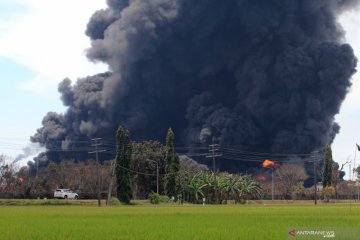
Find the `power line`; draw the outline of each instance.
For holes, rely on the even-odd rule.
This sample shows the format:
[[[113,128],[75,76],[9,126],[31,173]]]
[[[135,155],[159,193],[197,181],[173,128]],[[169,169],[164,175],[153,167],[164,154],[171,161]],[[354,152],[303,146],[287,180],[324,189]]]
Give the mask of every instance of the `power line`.
[[[212,158],[213,162],[213,167],[214,179],[214,183],[215,193],[216,203],[218,203],[218,199],[217,182],[217,174],[215,162],[215,158],[218,157],[222,156],[222,154],[219,154],[215,153],[219,150],[218,148],[218,144],[211,144],[213,145],[209,145],[209,151],[210,155],[206,156],[206,158]]]
[[[95,147],[95,151],[91,152],[88,153],[90,154],[94,153],[96,154],[97,172],[97,178],[98,196],[98,206],[101,207],[101,199],[100,190],[101,192],[100,186],[100,182],[99,165],[99,154],[100,152],[104,152],[107,150],[99,150],[99,146],[101,146],[101,143],[99,141],[102,139],[100,138],[94,138],[96,139],[92,139],[93,142],[95,142],[91,145]]]
[[[311,162],[311,153],[283,154],[285,153],[268,153],[252,151],[249,151],[237,148],[223,147],[218,147],[219,152],[223,154],[221,157],[223,159],[235,161],[252,162],[261,162],[265,159],[272,159],[278,162],[286,163],[289,162],[294,163],[298,163]],[[84,144],[87,145],[92,141],[90,140],[65,140],[63,141],[51,141],[50,144],[46,144],[45,151],[50,152],[87,152],[91,150],[88,146],[80,146]],[[206,157],[207,154],[205,150],[208,149],[201,144],[198,144],[194,146],[187,146],[186,143],[175,143],[182,147],[175,147],[176,152],[182,155],[186,155],[190,157]],[[102,141],[102,144],[107,152],[107,154],[116,154],[116,145],[113,139],[110,141]],[[13,143],[0,143],[0,148],[2,144],[3,144],[2,149],[23,150],[23,148],[18,148],[19,145]],[[65,142],[71,146],[67,148],[64,148],[60,145],[56,146],[55,142],[56,143],[61,143]],[[31,149],[35,149],[40,150],[36,147],[29,146],[25,148]],[[318,151],[319,153],[324,152],[322,151]]]

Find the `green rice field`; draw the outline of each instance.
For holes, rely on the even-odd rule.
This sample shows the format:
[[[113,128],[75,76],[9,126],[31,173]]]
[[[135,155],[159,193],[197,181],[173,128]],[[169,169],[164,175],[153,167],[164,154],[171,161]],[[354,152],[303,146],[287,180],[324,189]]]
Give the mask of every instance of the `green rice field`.
[[[289,230],[302,228],[313,229],[340,230],[335,239],[360,239],[360,205],[352,204],[351,209],[349,204],[321,204],[316,207],[310,204],[267,204],[258,204],[213,206],[189,205],[185,206],[173,205],[146,205],[99,207],[92,205],[67,205],[53,206],[49,205],[23,206],[0,206],[0,239],[47,239],[97,239],[142,239],[157,240],[164,239],[168,240],[177,239],[272,239],[304,239],[296,237],[289,238],[288,234]]]

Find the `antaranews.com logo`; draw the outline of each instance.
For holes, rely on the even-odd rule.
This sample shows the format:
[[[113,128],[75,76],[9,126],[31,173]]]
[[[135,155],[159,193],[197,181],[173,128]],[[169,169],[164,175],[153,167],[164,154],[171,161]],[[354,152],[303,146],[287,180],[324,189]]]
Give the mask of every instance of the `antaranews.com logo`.
[[[289,240],[315,240],[319,239],[344,240],[359,240],[360,238],[360,228],[356,227],[347,227],[341,228],[337,227],[331,228],[330,227],[326,228],[299,228],[295,227],[287,230],[286,235],[286,239]]]
[[[336,232],[333,230],[325,230],[307,229],[290,229],[288,232],[288,238],[286,239],[292,239],[296,240],[301,239],[335,239],[336,235]]]

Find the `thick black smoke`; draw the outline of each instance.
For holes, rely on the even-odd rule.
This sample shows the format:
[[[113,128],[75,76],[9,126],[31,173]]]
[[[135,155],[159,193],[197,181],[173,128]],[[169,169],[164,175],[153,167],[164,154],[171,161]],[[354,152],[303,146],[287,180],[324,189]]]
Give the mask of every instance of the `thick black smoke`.
[[[107,0],[108,8],[96,12],[91,18],[86,31],[91,40],[91,48],[86,52],[90,60],[108,63],[110,72],[80,79],[72,86],[68,78],[59,84],[59,88],[64,105],[69,107],[65,114],[50,113],[43,119],[43,126],[31,139],[45,145],[49,148],[70,149],[74,141],[84,141],[94,137],[114,138],[116,127],[122,125],[130,129],[135,139],[163,139],[167,128],[172,126],[179,140],[188,144],[218,142],[225,146],[236,146],[241,149],[280,153],[306,153],[322,147],[333,140],[340,127],[333,121],[351,84],[350,79],[355,72],[357,62],[351,47],[343,42],[343,31],[337,20],[339,15],[347,9],[357,6],[359,1],[353,0],[185,0]],[[55,159],[60,156],[55,152],[47,156]],[[75,156],[81,158],[81,153]]]

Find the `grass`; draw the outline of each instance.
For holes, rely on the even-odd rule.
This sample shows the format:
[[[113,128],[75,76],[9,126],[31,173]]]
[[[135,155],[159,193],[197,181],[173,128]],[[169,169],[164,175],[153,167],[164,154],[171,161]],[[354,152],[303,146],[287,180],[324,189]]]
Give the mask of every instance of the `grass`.
[[[68,206],[0,206],[0,239],[7,239],[126,239],[170,240],[175,239],[268,239],[274,240],[279,239],[287,239],[287,232],[292,228],[341,229],[349,229],[354,232],[360,229],[360,205],[353,204],[350,211],[349,204],[321,204],[315,207],[309,204],[290,204],[268,205],[254,203],[247,205],[217,206],[197,206],[193,205],[183,206],[176,205],[172,206],[167,205],[163,206],[143,205],[104,207],[72,205]],[[335,239],[359,239],[360,231],[355,238],[348,237]]]
[[[96,205],[98,201],[94,200],[72,200],[52,199],[0,199],[0,206],[36,206],[41,205],[39,206],[54,205]]]

